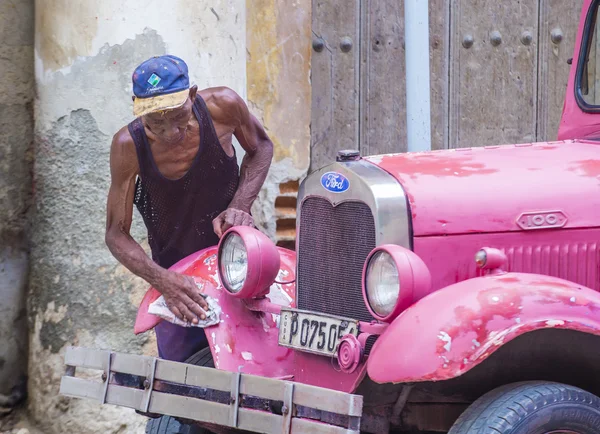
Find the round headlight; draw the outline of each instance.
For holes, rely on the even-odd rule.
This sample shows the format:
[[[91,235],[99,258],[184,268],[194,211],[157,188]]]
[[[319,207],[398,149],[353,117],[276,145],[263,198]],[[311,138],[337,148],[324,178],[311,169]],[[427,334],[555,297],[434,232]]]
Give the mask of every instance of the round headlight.
[[[223,284],[227,290],[233,293],[238,293],[243,287],[247,276],[248,268],[248,256],[246,247],[241,236],[234,232],[230,232],[223,242],[220,254],[220,268]]]
[[[431,286],[431,278],[428,268],[418,255],[402,246],[387,244],[374,248],[366,259],[363,269],[363,296],[367,309],[377,320],[390,323],[416,301],[422,298],[430,292]]]
[[[367,267],[365,279],[365,287],[369,305],[376,314],[382,317],[386,317],[392,313],[398,301],[400,290],[400,283],[398,270],[392,256],[384,250],[380,250],[371,257]]]

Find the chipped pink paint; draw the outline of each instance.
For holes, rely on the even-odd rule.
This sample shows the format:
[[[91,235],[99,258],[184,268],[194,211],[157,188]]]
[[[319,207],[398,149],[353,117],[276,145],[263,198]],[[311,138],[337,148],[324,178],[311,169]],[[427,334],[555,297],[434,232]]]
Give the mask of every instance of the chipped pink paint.
[[[375,344],[368,361],[368,374],[374,381],[384,383],[391,382],[400,383],[450,379],[461,375],[484,361],[501,346],[524,333],[546,328],[555,328],[575,330],[600,336],[600,294],[593,290],[562,279],[532,274],[509,273],[502,275],[479,277],[455,284],[433,293],[413,305],[397,318]],[[399,342],[405,348],[411,348],[410,352],[398,351]],[[415,327],[418,323],[419,332],[415,334]]]
[[[251,311],[246,305],[246,301],[229,295],[222,286],[216,269],[217,247],[211,247],[191,255],[169,268],[205,282],[204,292],[214,298],[218,298],[222,311],[220,324],[205,329],[217,368],[233,372],[240,372],[269,377],[280,377],[293,375],[294,352],[287,348],[278,346],[278,330],[275,318],[269,313]],[[148,305],[161,295],[155,289],[150,288],[141,303],[136,321],[135,332],[140,333],[150,329],[160,322],[160,318],[147,313]],[[273,284],[270,289],[273,298],[280,302],[290,301],[284,304],[287,307],[295,307],[295,283],[288,284]],[[278,247],[280,258],[280,273],[288,276],[290,281],[294,280],[296,256],[294,252]]]

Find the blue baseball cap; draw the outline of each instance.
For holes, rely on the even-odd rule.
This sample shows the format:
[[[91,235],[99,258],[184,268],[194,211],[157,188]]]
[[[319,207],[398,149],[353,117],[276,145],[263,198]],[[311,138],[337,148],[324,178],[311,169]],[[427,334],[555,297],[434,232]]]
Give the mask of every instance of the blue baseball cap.
[[[132,76],[134,98],[134,116],[141,116],[152,112],[177,108],[185,104],[189,95],[190,84],[187,64],[181,59],[172,55],[165,55],[161,56],[155,56],[141,63],[135,70]]]

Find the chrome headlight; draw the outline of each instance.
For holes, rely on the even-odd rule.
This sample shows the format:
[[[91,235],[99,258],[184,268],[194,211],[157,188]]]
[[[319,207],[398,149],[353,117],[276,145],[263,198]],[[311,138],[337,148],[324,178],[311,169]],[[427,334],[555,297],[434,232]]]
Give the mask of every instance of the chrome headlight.
[[[248,267],[248,255],[246,247],[241,236],[234,232],[230,232],[223,241],[220,251],[219,265],[224,286],[230,293],[237,293],[242,289],[247,277]]]
[[[365,287],[369,305],[376,314],[381,317],[386,317],[390,315],[397,304],[400,293],[400,282],[398,270],[393,257],[386,251],[380,250],[371,257],[367,266],[365,280]]]
[[[367,308],[374,317],[383,322],[391,322],[406,309],[431,291],[431,278],[428,268],[418,255],[408,249],[395,245],[388,244],[377,247],[371,251],[366,260],[363,270],[363,295]]]

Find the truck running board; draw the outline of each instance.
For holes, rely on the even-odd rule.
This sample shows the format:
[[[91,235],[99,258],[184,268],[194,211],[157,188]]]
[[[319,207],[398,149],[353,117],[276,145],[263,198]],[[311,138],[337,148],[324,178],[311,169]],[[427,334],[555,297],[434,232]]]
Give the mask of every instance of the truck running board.
[[[95,399],[101,403],[131,408],[143,413],[172,416],[190,422],[206,423],[254,432],[278,434],[283,433],[348,434],[359,434],[363,402],[363,396],[303,384],[176,362],[146,356],[132,355],[78,347],[70,347],[66,349],[65,359],[66,371],[61,380],[60,393],[69,397]],[[87,372],[84,378],[75,377],[77,367],[100,371],[95,376]],[[118,384],[117,375],[135,380],[132,387]],[[262,402],[262,408],[245,408],[245,402]],[[307,413],[311,419],[298,417]]]

